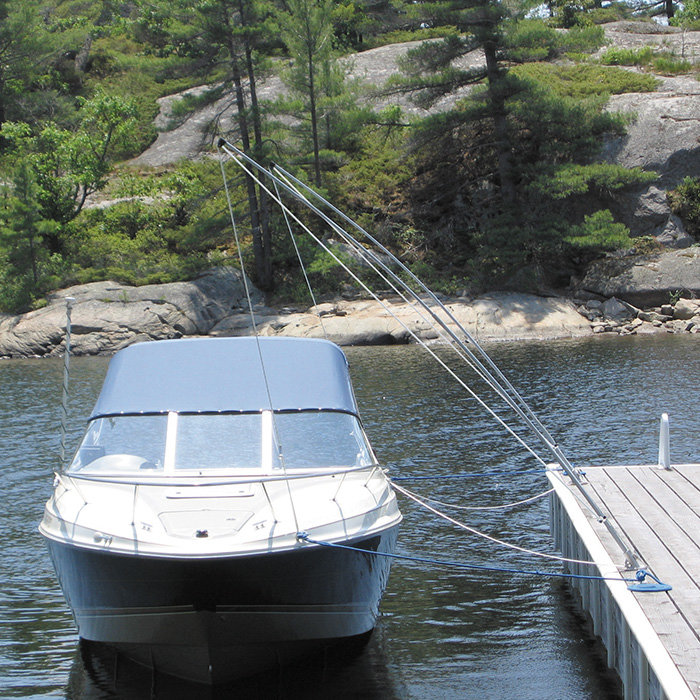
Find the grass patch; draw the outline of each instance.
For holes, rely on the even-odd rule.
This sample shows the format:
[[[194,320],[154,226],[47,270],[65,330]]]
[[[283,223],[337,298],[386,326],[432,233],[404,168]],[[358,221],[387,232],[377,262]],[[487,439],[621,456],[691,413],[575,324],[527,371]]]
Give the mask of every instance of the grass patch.
[[[431,39],[445,38],[451,36],[458,36],[459,32],[456,27],[450,26],[441,26],[439,27],[430,27],[414,30],[398,30],[377,35],[366,38],[362,45],[361,50],[366,50],[392,44]]]
[[[616,47],[611,47],[605,51],[600,60],[602,64],[609,65],[642,66],[649,65],[653,56],[653,49],[649,45],[638,49],[628,49]]]
[[[620,68],[591,65],[562,66],[546,63],[534,63],[516,67],[512,71],[519,77],[532,79],[548,86],[552,91],[561,96],[579,98],[595,95],[607,95],[640,92],[654,92],[659,80],[649,75],[634,73]]]
[[[673,75],[691,72],[693,67],[689,61],[679,58],[669,51],[655,51],[650,45],[637,49],[626,49],[614,47],[607,49],[600,59],[604,65],[615,66],[628,66],[647,67],[658,73],[666,75]]]

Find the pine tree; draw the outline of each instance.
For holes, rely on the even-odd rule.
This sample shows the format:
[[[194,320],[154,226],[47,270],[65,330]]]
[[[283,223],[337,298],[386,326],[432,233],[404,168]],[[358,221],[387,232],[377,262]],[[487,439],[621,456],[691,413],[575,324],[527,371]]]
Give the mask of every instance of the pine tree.
[[[319,102],[323,93],[322,83],[324,72],[330,76],[331,72],[330,63],[332,56],[332,42],[333,32],[331,0],[288,0],[288,10],[280,16],[281,33],[293,62],[288,79],[291,88],[298,94],[303,96],[309,116],[313,154],[314,176],[317,186],[321,185],[320,138],[319,133]]]
[[[48,54],[44,32],[40,22],[40,3],[33,0],[18,2],[14,0],[0,0],[0,128],[6,120],[19,119],[23,116],[21,102],[32,83],[42,70]]]
[[[225,55],[230,83],[235,96],[237,125],[244,152],[261,159],[263,143],[262,117],[257,95],[257,77],[254,56],[256,45],[267,32],[264,16],[269,12],[264,5],[253,0],[205,0],[196,6],[203,31],[204,39]],[[250,217],[257,285],[264,290],[272,289],[272,256],[267,197],[250,176],[245,175],[246,187]]]
[[[45,237],[55,232],[58,223],[43,218],[39,201],[39,190],[34,172],[27,160],[21,160],[16,168],[11,187],[7,188],[8,192],[0,212],[0,259],[4,264],[0,272],[4,282],[2,301],[7,308],[25,308],[41,293],[41,267],[48,257],[48,253],[44,244]]]

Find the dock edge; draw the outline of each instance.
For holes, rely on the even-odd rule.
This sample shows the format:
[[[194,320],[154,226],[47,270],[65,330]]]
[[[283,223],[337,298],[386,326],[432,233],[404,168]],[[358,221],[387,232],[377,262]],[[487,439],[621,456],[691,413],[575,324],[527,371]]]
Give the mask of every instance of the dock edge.
[[[607,653],[607,665],[618,673],[623,686],[625,700],[690,700],[694,697],[682,675],[631,591],[624,581],[572,578],[567,581],[579,600],[580,606],[592,621],[594,635],[600,639]],[[565,562],[563,567],[567,573],[617,578],[622,575],[590,523],[579,502],[567,484],[563,473],[554,469],[547,469],[547,477],[554,490],[550,496],[550,530],[556,547],[566,558],[595,561],[595,567]]]

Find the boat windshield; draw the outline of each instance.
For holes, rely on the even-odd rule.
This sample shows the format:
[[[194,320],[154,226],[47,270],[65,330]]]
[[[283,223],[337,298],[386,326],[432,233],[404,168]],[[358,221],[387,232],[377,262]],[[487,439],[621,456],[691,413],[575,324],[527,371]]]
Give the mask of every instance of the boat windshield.
[[[122,416],[99,418],[91,423],[68,472],[100,475],[119,474],[170,475],[174,474],[271,473],[285,470],[311,470],[371,466],[374,459],[358,419],[353,415],[338,412],[318,411],[273,414],[269,411],[252,414],[175,414],[148,416]]]
[[[139,471],[162,472],[166,438],[167,415],[154,416],[122,416],[101,418],[91,422],[81,444],[69,469],[70,472],[87,471],[93,472],[118,473]]]

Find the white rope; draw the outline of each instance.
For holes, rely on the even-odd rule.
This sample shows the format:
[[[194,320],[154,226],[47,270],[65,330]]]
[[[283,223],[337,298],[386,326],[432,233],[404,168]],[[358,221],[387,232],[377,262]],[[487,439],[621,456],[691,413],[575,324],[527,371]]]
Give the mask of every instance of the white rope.
[[[423,496],[423,499],[428,502],[458,510],[473,511],[486,511],[507,509],[533,502],[550,494],[554,491],[554,487],[531,497],[515,502],[493,506],[466,506],[448,503],[432,498]]]
[[[389,306],[358,277],[354,272],[280,200],[276,197],[269,188],[236,157],[229,153],[230,158],[235,161],[244,172],[254,179],[259,186],[264,189],[279,206],[288,212],[289,216],[363,288],[368,293],[372,296],[389,315],[403,327],[406,332],[440,364],[479,404],[488,413],[518,442],[541,464],[546,468],[547,464],[533,448],[519,435],[489,406],[468,386],[464,380],[460,377],[411,329],[407,326],[405,322],[395,315]]]
[[[273,421],[273,432],[275,441],[278,446],[278,453],[281,465],[285,476],[285,480],[296,530],[300,529],[290,483],[287,474],[285,462],[281,449],[274,417],[273,404],[269,384],[262,353],[252,301],[244,265],[243,257],[230,195],[227,178],[225,173],[223,155],[219,159],[229,213],[231,221],[242,276],[257,348],[269,406]]]
[[[399,259],[395,256],[373,236],[343,212],[325,199],[314,190],[276,164],[275,170],[294,182],[334,212],[398,265],[405,275],[415,283],[447,316],[464,335],[468,342],[472,344],[494,373],[492,374],[447,325],[419,296],[403,279],[391,271],[375,256],[376,261],[385,269],[416,298],[452,339],[451,345],[455,343],[479,366],[479,370],[469,363],[475,371],[484,372],[483,377],[492,387],[517,413],[524,412],[523,418],[550,449],[557,447],[556,443],[539,419],[512,384],[469,332],[427,286]],[[307,198],[302,195],[296,187],[292,186],[292,191],[314,211],[337,230],[351,239],[360,249],[364,250],[356,240],[311,204]],[[494,378],[493,374],[500,380],[501,384]]]
[[[321,313],[317,308],[317,301],[305,266],[290,223],[286,209],[283,208],[283,214],[288,231],[307,286],[314,309],[319,321],[325,339],[328,340],[328,337]],[[274,180],[273,182],[278,203],[280,200],[280,196],[277,184]]]
[[[456,526],[489,541],[513,550],[547,559],[571,563],[590,565],[595,565],[595,562],[580,560],[566,558],[558,555],[554,555],[529,549],[501,540],[469,526],[432,507],[422,499],[410,491],[392,482],[393,488],[439,517],[444,519]]]

